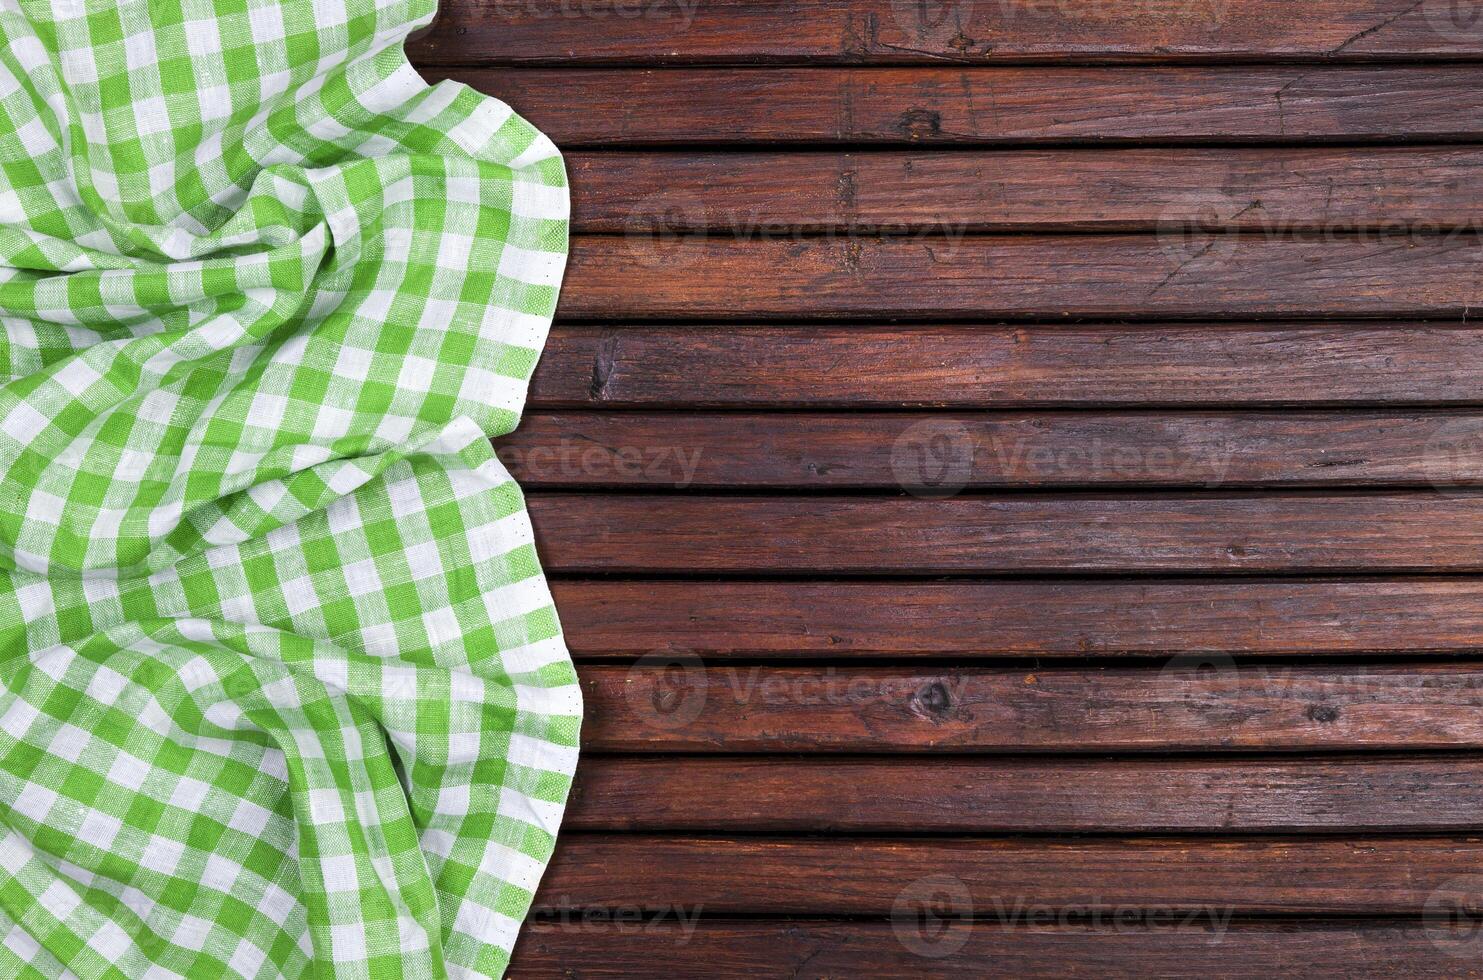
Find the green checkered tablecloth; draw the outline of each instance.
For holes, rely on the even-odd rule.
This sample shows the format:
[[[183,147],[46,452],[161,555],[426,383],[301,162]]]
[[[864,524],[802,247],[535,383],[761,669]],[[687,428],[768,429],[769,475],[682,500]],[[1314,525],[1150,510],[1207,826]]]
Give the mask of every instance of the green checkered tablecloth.
[[[0,812],[0,977],[427,977],[501,974],[553,844],[576,761],[581,696],[536,555],[522,497],[487,442],[514,427],[555,305],[566,255],[568,202],[562,160],[550,142],[502,104],[449,81],[429,88],[405,61],[402,40],[433,15],[432,0],[0,0]]]

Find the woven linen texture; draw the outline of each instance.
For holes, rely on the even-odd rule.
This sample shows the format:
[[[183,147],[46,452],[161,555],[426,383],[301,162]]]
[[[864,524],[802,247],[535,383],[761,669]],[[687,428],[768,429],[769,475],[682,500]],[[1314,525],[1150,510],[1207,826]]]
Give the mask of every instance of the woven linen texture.
[[[576,760],[581,698],[536,555],[522,495],[488,445],[516,425],[556,301],[567,248],[568,199],[562,159],[549,141],[501,103],[451,81],[429,86],[405,62],[403,39],[434,15],[432,0],[0,0],[0,820],[0,977],[428,977],[501,974],[555,839]]]

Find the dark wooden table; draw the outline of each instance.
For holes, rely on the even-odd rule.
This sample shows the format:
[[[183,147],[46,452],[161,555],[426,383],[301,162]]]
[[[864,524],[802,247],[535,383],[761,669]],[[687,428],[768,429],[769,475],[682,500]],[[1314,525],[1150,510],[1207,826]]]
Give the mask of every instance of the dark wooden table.
[[[582,761],[560,844],[512,970],[516,976],[1478,976],[1483,961],[1483,755],[1483,329],[1469,315],[1483,306],[1483,4],[1455,0],[456,0],[415,50],[427,75],[457,78],[508,101],[565,149],[574,193],[574,243],[560,311],[522,427],[501,449],[523,486],[588,702]]]

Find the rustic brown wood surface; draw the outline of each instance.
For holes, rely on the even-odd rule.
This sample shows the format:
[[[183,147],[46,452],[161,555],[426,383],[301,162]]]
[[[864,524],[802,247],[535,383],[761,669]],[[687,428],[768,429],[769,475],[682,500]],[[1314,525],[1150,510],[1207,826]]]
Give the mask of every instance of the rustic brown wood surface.
[[[1298,325],[1212,324],[850,325],[559,327],[553,331],[533,382],[531,398],[534,407],[610,407],[895,408],[906,406],[990,408],[1134,406],[1451,404],[1460,406],[1483,401],[1483,329],[1456,323],[1355,323]]]
[[[1475,666],[1382,667],[1333,665],[1324,667],[1244,666],[1192,657],[1155,672],[1144,669],[1033,668],[1027,669],[777,667],[716,664],[659,655],[638,666],[589,666],[582,683],[588,713],[583,742],[591,751],[666,752],[869,752],[1272,750],[1471,748],[1483,740],[1483,669]]]
[[[1223,929],[1210,925],[1213,916],[1163,908],[1141,916],[1104,908],[1060,912],[1037,906],[1000,916],[989,910],[987,921],[957,919],[956,892],[925,892],[897,922],[731,921],[703,922],[671,910],[663,919],[587,920],[578,916],[530,925],[514,967],[516,975],[595,978],[651,976],[659,969],[674,975],[749,980],[756,977],[877,977],[910,980],[984,975],[1099,980],[1106,977],[1205,976],[1259,980],[1298,974],[1317,978],[1414,977],[1447,980],[1477,976],[1478,937],[1465,926],[1349,922],[1241,925]]]
[[[948,499],[667,495],[533,494],[528,501],[546,568],[563,573],[942,575],[951,574],[1353,572],[1483,572],[1483,493],[1461,495],[1347,493],[1160,495],[955,496]],[[923,480],[924,487],[940,493],[942,487]]]
[[[1483,827],[1483,762],[1474,754],[1401,757],[1235,759],[1041,758],[1034,757],[842,759],[814,756],[795,758],[698,756],[682,762],[668,756],[611,756],[589,755],[565,816],[565,826],[578,830],[837,832],[965,832],[1024,833],[1186,831],[1478,831]]]
[[[1218,900],[1224,908],[1292,914],[1413,914],[1464,865],[1483,859],[1483,840],[1473,837],[1269,839],[1153,838],[1072,839],[958,838],[854,838],[832,841],[807,838],[616,835],[573,833],[553,862],[536,901],[540,911],[632,905],[647,909],[700,907],[718,915],[887,915],[902,889],[947,867],[965,887],[973,907],[990,912],[1020,903],[1043,906],[1136,905],[1142,901],[1185,910],[1201,909]]]
[[[1019,580],[933,582],[751,581],[556,580],[552,585],[571,649],[580,658],[698,655],[706,658],[855,659],[996,658],[1181,657],[1173,666],[1233,664],[1236,657],[1453,654],[1483,652],[1483,579],[1427,577],[1332,580]]]
[[[1197,232],[1159,236],[913,237],[848,237],[828,239],[758,236],[735,239],[678,235],[574,238],[558,312],[583,319],[867,317],[1173,317],[1464,316],[1474,307],[1483,308],[1483,241],[1473,236],[1416,236],[1405,233],[1316,240],[1259,238]]]
[[[577,153],[568,158],[571,180],[586,191],[574,201],[573,228],[579,233],[637,233],[655,228],[760,237],[829,231],[934,232],[946,236],[992,231],[1172,231],[1185,226],[1278,235],[1304,232],[1477,230],[1483,206],[1475,187],[1483,170],[1483,152],[1470,148],[1308,149],[1158,149],[960,152],[706,153]]]
[[[1466,455],[1474,433],[1483,436],[1483,414],[1472,412],[1318,411],[1174,412],[1166,410],[1137,412],[823,413],[530,413],[512,436],[500,441],[500,455],[526,489],[609,485],[654,488],[896,489],[918,461],[936,464],[965,488],[1364,486],[1462,487],[1483,485],[1483,462]]]
[[[1005,68],[819,69],[523,70],[433,69],[429,78],[451,77],[505,100],[564,146],[575,147],[735,144],[951,145],[1049,142],[1098,144],[1281,141],[1393,142],[1403,140],[1474,140],[1483,132],[1483,97],[1474,68],[1465,66],[1340,68],[1305,65],[1288,67],[1198,68]]]
[[[1081,0],[1076,4],[1026,1],[929,4],[896,0],[592,0],[452,0],[429,33],[409,50],[427,63],[608,62],[666,63],[719,62],[805,62],[814,64],[984,62],[1011,60],[1194,60],[1228,58],[1406,58],[1483,55],[1483,31],[1472,4],[1408,0],[1317,0],[1304,6],[1301,17],[1284,0],[1153,0],[1133,5],[1112,0]]]
[[[1483,976],[1483,752],[1483,259],[1483,5],[1470,0],[1052,2],[959,0],[452,0],[412,51],[430,78],[452,78],[505,100],[566,150],[573,195],[572,261],[523,425],[497,447],[521,485],[587,702],[584,754],[560,841],[510,971],[513,977]]]

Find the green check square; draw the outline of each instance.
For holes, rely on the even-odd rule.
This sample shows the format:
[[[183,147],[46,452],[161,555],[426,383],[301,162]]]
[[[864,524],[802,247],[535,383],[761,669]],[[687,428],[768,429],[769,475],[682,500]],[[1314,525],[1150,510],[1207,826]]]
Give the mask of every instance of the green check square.
[[[491,450],[489,436],[513,428],[545,336],[566,245],[565,171],[558,151],[522,118],[462,85],[416,81],[400,42],[433,15],[432,0],[184,0],[168,5],[135,0],[21,1],[0,10],[0,86],[0,492],[0,897],[0,978],[498,976],[505,968],[572,781],[582,701],[525,519],[523,497]]]

